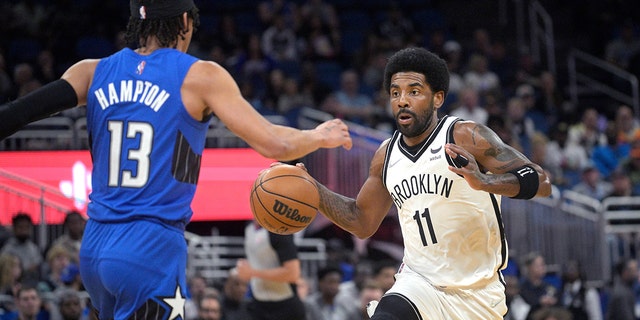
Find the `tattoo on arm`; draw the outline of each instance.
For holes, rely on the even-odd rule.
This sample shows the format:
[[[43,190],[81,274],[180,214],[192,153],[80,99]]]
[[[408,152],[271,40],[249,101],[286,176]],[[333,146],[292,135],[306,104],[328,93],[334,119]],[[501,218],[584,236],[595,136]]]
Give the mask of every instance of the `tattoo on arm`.
[[[486,141],[489,146],[485,146],[484,156],[494,158],[500,162],[505,163],[495,169],[504,170],[512,167],[517,162],[522,159],[509,148],[505,146],[496,133],[492,131],[487,127],[478,125],[473,129],[473,142],[476,146],[476,134]]]
[[[329,218],[342,227],[345,227],[342,225],[349,225],[357,221],[356,213],[355,200],[333,192],[324,186],[318,183],[318,187],[320,198],[319,210]]]

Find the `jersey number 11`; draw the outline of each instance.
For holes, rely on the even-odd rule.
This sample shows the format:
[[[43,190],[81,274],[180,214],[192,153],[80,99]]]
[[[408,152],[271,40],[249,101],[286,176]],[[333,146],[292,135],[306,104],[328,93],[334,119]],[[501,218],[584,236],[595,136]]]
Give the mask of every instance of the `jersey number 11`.
[[[428,232],[430,236],[432,244],[437,244],[437,238],[435,234],[430,214],[427,207],[422,214],[417,210],[412,218],[417,222],[418,228],[423,245],[423,246],[427,246],[428,244],[422,219],[426,222],[426,227],[428,228]]]

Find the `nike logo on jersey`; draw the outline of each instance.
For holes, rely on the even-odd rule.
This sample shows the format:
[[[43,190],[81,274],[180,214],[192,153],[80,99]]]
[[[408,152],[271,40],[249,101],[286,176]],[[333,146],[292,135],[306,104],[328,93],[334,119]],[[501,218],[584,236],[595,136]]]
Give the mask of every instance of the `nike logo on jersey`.
[[[500,300],[495,301],[497,300],[492,300],[490,304],[491,309],[492,308],[495,308],[500,302],[504,300],[505,299],[498,299]]]
[[[399,159],[390,164],[389,165],[388,167],[392,167],[396,165],[396,164],[402,160],[403,159]]]
[[[442,146],[438,147],[437,149],[433,149],[433,148],[430,150],[432,154],[436,154],[436,153],[440,152],[440,151],[442,148]]]

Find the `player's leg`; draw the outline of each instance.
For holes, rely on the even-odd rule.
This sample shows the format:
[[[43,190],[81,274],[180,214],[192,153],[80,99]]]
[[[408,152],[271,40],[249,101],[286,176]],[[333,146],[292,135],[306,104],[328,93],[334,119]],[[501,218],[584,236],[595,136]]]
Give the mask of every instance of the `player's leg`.
[[[120,236],[110,238],[109,244],[103,248],[97,269],[97,273],[107,291],[113,294],[115,301],[112,312],[115,320],[132,318],[147,319],[160,319],[184,317],[184,306],[186,294],[186,242],[182,233],[178,231],[153,222],[144,221],[121,224],[110,224],[111,232]],[[103,308],[99,308],[100,317],[106,319],[103,315]]]
[[[385,294],[378,304],[373,315],[370,319],[373,320],[422,320],[422,319],[416,306],[406,297],[397,293]]]
[[[79,269],[83,284],[86,290],[89,294],[93,312],[96,318],[109,319],[113,318],[113,312],[115,304],[115,297],[109,293],[103,284],[98,269],[99,263],[98,254],[104,244],[104,231],[101,224],[97,223],[90,219],[85,226],[86,233],[83,238],[83,242],[81,247]]]

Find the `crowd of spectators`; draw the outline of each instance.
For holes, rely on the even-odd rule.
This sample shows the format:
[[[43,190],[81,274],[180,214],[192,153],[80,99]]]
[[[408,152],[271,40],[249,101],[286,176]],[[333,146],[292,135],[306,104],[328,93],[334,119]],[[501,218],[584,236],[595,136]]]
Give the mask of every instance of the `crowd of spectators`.
[[[389,132],[395,128],[385,92],[380,91],[386,58],[397,49],[408,46],[425,46],[447,60],[451,73],[450,92],[440,112],[476,121],[492,128],[507,142],[547,169],[555,185],[562,189],[576,188],[599,199],[620,194],[639,195],[640,188],[640,125],[634,109],[612,100],[596,100],[575,105],[569,101],[564,84],[558,82],[558,75],[535,63],[532,56],[515,48],[515,43],[480,27],[465,31],[459,30],[437,8],[437,2],[429,6],[403,1],[380,6],[349,6],[324,0],[265,0],[251,6],[199,2],[201,25],[188,52],[200,58],[216,61],[227,69],[238,82],[245,97],[264,115],[284,115],[291,125],[297,125],[297,115],[301,108],[314,108],[362,125]],[[125,1],[49,1],[25,0],[0,4],[2,18],[0,48],[0,102],[14,99],[60,76],[61,71],[80,59],[106,56],[128,45],[124,40],[124,30],[117,29],[127,20],[128,10]],[[601,58],[632,73],[640,57],[640,41],[637,24],[621,18],[613,28]],[[610,183],[621,174],[629,177],[632,188],[611,195],[611,187],[599,184],[600,180]],[[83,116],[83,109],[76,109],[62,114],[75,120]],[[49,147],[53,145],[35,143],[18,147]]]
[[[504,140],[544,167],[560,190],[573,190],[598,200],[615,197],[640,195],[640,121],[635,109],[616,101],[599,99],[575,105],[568,99],[565,85],[557,75],[535,63],[532,56],[515,48],[514,43],[481,27],[470,30],[459,30],[436,8],[424,8],[414,2],[409,10],[398,3],[372,8],[339,10],[332,0],[264,0],[256,4],[222,7],[207,1],[195,1],[201,8],[201,25],[193,40],[189,53],[221,64],[234,76],[247,100],[264,115],[283,115],[295,126],[297,112],[304,107],[320,110],[361,125],[391,132],[395,127],[385,94],[380,90],[386,58],[396,50],[408,46],[423,46],[435,52],[447,61],[451,74],[449,94],[440,112],[476,121],[492,128]],[[0,3],[0,102],[15,99],[59,77],[68,66],[81,59],[106,56],[128,45],[124,40],[124,30],[118,29],[128,18],[128,1],[21,0]],[[70,292],[82,291],[77,274],[77,248],[80,240],[70,227],[61,242],[38,254],[21,235],[20,222],[31,222],[17,215],[12,235],[4,244],[0,262],[1,292],[20,299],[1,300],[4,314],[19,312],[22,292],[28,295],[30,288],[37,288],[37,299],[29,299],[46,306],[53,316],[60,316],[67,303],[75,305],[75,297],[66,299]],[[531,278],[535,272],[507,276],[512,308],[511,319],[525,319],[514,313],[534,316],[529,311],[542,304],[572,311],[568,291],[576,290],[592,301],[593,294],[575,283],[579,266],[568,266],[564,284],[575,284],[567,289],[559,284],[532,299],[522,289],[540,292],[541,281]],[[636,75],[640,75],[640,41],[638,24],[619,16],[611,26],[600,58]],[[228,285],[193,295],[195,309],[190,314],[203,319],[235,319],[228,314],[241,314],[241,298],[247,286],[230,276]],[[380,292],[381,284],[368,276],[355,284],[338,268],[342,283],[350,283],[351,291],[365,288],[372,298]],[[620,279],[610,295],[625,294],[624,281],[637,283],[637,276],[625,274],[628,265],[622,264],[618,268]],[[562,319],[564,312],[542,307],[536,319]],[[326,269],[310,282],[325,283],[325,276],[335,276],[336,269]],[[532,257],[523,264],[523,271],[540,265],[540,257]],[[76,110],[60,115],[77,120],[83,116],[83,111]],[[309,301],[319,294],[315,287],[309,289]],[[590,302],[590,309],[579,311],[593,314],[594,305]],[[82,219],[75,221],[77,229],[83,226]],[[13,254],[11,247],[20,246]],[[584,319],[600,319],[591,315]]]

